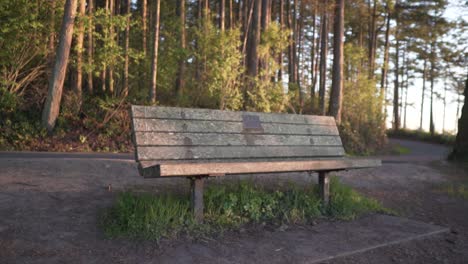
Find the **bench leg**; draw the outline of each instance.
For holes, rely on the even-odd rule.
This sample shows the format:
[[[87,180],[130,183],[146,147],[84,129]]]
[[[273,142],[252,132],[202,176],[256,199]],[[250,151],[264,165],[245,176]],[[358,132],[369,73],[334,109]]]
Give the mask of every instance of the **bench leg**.
[[[319,177],[319,185],[320,197],[325,205],[328,205],[330,200],[330,179],[326,172],[320,171],[319,173],[318,171]]]
[[[203,185],[204,181],[203,177],[192,177],[190,178],[191,184],[191,206],[195,219],[198,223],[202,223],[203,221],[203,213],[204,209],[203,196]]]

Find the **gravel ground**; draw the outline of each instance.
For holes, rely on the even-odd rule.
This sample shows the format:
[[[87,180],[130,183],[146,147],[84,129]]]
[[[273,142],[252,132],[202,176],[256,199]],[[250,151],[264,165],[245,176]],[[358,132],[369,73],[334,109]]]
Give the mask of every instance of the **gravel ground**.
[[[10,157],[3,155],[0,160],[0,263],[253,263],[307,263],[307,259],[287,252],[272,254],[269,249],[288,245],[292,247],[298,242],[296,234],[314,235],[307,227],[293,227],[279,235],[277,230],[257,229],[225,234],[219,237],[197,241],[182,239],[174,241],[162,241],[158,244],[148,241],[108,240],[97,226],[98,216],[102,209],[110,205],[118,192],[125,189],[142,190],[154,192],[179,191],[188,192],[188,181],[180,179],[145,180],[139,177],[134,162],[123,159],[97,159],[69,157],[62,159],[56,157],[32,158]],[[467,169],[440,161],[417,160],[405,163],[405,156],[377,168],[339,173],[344,182],[353,186],[358,190],[381,201],[384,205],[397,211],[404,217],[449,227],[450,233],[378,249],[326,262],[336,263],[468,263],[468,201],[437,191],[442,185],[468,178]],[[317,178],[304,174],[262,175],[251,177],[256,181],[268,185],[285,183],[290,180],[300,184],[309,184]],[[264,239],[274,236],[278,239]],[[236,176],[228,180],[238,180]]]

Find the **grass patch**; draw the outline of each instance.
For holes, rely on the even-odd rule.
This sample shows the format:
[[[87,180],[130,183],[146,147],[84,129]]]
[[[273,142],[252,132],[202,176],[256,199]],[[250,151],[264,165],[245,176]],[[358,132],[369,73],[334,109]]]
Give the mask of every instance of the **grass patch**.
[[[387,130],[387,135],[390,137],[405,139],[410,139],[417,140],[430,143],[434,143],[448,145],[453,145],[455,141],[456,135],[446,134],[440,134],[436,133],[432,136],[429,132],[418,130],[409,130],[401,129],[397,131],[391,130]]]
[[[468,200],[468,182],[460,182],[458,183],[452,183],[446,184],[441,187],[440,187],[439,191],[444,192],[442,193],[447,193],[449,196],[462,198]]]
[[[275,225],[288,224],[306,224],[317,218],[326,217],[349,220],[366,213],[375,212],[391,213],[377,201],[363,196],[348,186],[342,184],[334,176],[331,181],[331,203],[327,206],[323,206],[319,198],[317,186],[301,188],[292,184],[286,191],[278,190],[272,191],[248,182],[242,182],[238,184],[209,186],[204,193],[205,209],[205,223],[197,224],[194,220],[190,210],[189,198],[185,196],[140,194],[129,192],[124,192],[119,195],[114,205],[105,211],[101,220],[101,225],[107,235],[111,237],[125,237],[158,240],[163,237],[172,238],[185,234],[192,236],[204,235],[214,232],[221,232],[225,230],[235,230],[247,224],[271,224]]]
[[[393,146],[392,150],[392,154],[399,155],[406,155],[411,153],[411,150],[409,148],[402,146],[398,145],[394,145],[396,146]]]

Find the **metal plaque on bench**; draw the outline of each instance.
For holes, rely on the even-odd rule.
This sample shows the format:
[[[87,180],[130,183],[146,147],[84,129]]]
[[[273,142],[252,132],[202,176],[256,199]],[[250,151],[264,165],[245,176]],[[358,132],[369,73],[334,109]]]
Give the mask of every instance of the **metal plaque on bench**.
[[[264,132],[264,130],[261,124],[261,122],[259,118],[260,117],[255,115],[243,114],[242,117],[243,131],[249,133],[259,133]]]

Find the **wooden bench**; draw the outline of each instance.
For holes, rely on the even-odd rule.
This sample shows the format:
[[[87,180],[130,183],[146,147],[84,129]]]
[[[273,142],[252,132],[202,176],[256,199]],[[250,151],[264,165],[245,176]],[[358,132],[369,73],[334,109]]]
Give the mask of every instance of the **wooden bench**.
[[[345,158],[345,152],[333,117],[289,114],[242,112],[166,107],[132,106],[131,111],[133,140],[135,147],[135,158],[138,163],[139,173],[146,178],[179,177],[187,177],[191,179],[192,207],[196,220],[203,221],[203,178],[211,176],[222,176],[233,174],[294,172],[318,172],[321,197],[326,204],[329,200],[329,179],[327,172],[381,166],[381,160],[365,159],[353,159]]]

